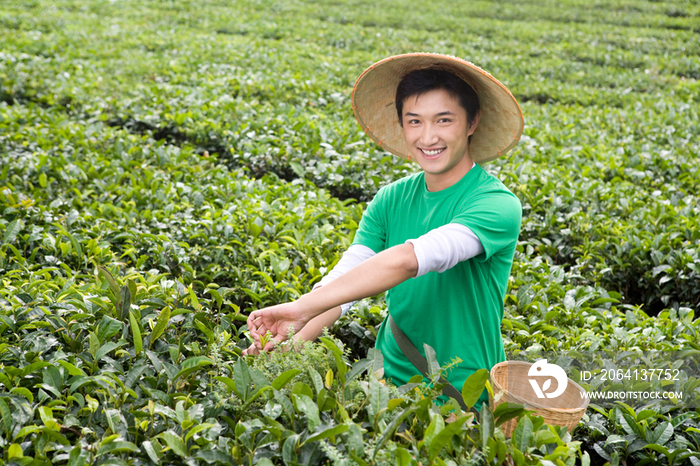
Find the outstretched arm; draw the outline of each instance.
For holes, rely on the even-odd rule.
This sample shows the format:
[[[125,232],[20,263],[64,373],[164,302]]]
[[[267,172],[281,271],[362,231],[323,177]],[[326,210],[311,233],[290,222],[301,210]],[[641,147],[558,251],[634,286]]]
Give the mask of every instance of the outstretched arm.
[[[396,246],[376,255],[368,248],[353,251],[349,254],[353,248],[364,248],[358,245],[351,246],[334,270],[323,280],[324,286],[294,302],[275,306],[252,313],[248,320],[249,328],[256,341],[246,350],[246,354],[256,354],[260,349],[260,336],[269,330],[278,341],[285,340],[290,325],[295,328],[297,339],[312,340],[319,336],[324,328],[333,324],[341,314],[338,307],[329,308],[324,307],[378,294],[412,277],[416,277],[432,271],[441,273],[457,264],[483,253],[484,249],[478,237],[467,226],[451,223],[435,229],[414,240],[408,240],[406,244]],[[269,309],[272,313],[274,320],[269,320],[266,314]],[[303,315],[312,315],[309,321],[304,321]]]
[[[297,335],[317,316],[344,303],[354,301],[379,294],[415,276],[418,270],[418,264],[412,243],[407,243],[392,247],[372,257],[333,281],[311,293],[307,293],[297,300],[252,312],[248,319],[248,327],[258,349],[260,349],[260,338],[269,331],[276,342],[287,340],[290,325]],[[272,340],[264,349],[269,350],[273,345]]]
[[[316,290],[341,276],[345,273],[376,254],[374,251],[366,246],[358,244],[353,244],[345,251],[338,262],[329,273],[322,278],[319,282],[314,285],[312,291]],[[310,341],[314,340],[320,336],[325,328],[329,328],[355,303],[346,303],[338,307],[331,309],[313,318],[294,338],[298,341]],[[254,342],[247,349],[243,351],[243,355],[255,355],[260,353]]]

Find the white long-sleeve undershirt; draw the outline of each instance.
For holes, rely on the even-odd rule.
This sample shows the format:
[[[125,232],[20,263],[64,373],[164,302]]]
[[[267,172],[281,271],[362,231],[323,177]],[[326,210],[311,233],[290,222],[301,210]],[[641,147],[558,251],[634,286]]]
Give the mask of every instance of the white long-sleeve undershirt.
[[[459,262],[464,261],[476,256],[485,251],[478,237],[467,226],[451,223],[432,230],[416,239],[412,239],[405,241],[414,245],[414,252],[419,265],[416,278],[429,272],[434,271],[441,273],[453,267]]]
[[[484,248],[476,235],[467,226],[451,223],[432,230],[416,239],[410,239],[405,241],[414,245],[414,251],[418,264],[418,272],[414,278],[433,271],[441,273],[453,267],[458,263],[467,260],[484,252]],[[313,289],[327,284],[376,254],[371,248],[362,245],[354,244],[349,247],[334,268],[315,285]],[[341,305],[342,316],[354,303],[354,302]]]

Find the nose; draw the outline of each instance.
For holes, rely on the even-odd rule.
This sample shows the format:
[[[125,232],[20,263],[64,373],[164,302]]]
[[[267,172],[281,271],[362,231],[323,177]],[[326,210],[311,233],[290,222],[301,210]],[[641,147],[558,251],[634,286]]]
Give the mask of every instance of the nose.
[[[438,143],[439,141],[439,137],[436,132],[434,127],[430,124],[424,124],[421,132],[419,142],[422,145],[429,147]]]

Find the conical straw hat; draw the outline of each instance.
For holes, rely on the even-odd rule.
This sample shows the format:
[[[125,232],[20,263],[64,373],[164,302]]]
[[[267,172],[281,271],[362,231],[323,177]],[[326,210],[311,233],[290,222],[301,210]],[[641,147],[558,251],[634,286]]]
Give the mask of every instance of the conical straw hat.
[[[410,152],[405,142],[402,128],[399,123],[395,103],[396,89],[401,79],[409,72],[419,69],[442,69],[453,73],[471,85],[479,97],[481,112],[481,119],[472,137],[469,147],[469,153],[473,161],[480,163],[491,161],[503,155],[515,146],[523,131],[524,122],[521,109],[513,96],[507,88],[490,74],[473,64],[457,57],[428,53],[412,53],[389,57],[374,64],[364,71],[357,80],[353,89],[352,102],[354,114],[364,131],[384,149],[402,158],[411,159]]]

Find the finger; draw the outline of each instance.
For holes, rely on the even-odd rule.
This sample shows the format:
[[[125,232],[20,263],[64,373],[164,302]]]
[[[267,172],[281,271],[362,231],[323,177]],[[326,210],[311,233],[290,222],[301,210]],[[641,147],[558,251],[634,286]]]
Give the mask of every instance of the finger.
[[[256,344],[253,344],[242,352],[245,355],[259,355],[259,349],[254,345]]]
[[[263,336],[267,334],[267,330],[265,326],[263,325],[262,325],[256,329],[255,334],[251,334],[254,338],[255,341],[260,341]]]
[[[254,338],[259,338],[264,332],[264,330],[261,334],[261,324],[260,320],[261,316],[257,315],[251,314],[248,319],[248,327],[249,331]]]
[[[255,327],[254,323],[255,319],[254,313],[251,313],[248,318],[247,321],[247,323],[248,329],[252,336],[254,333]]]

